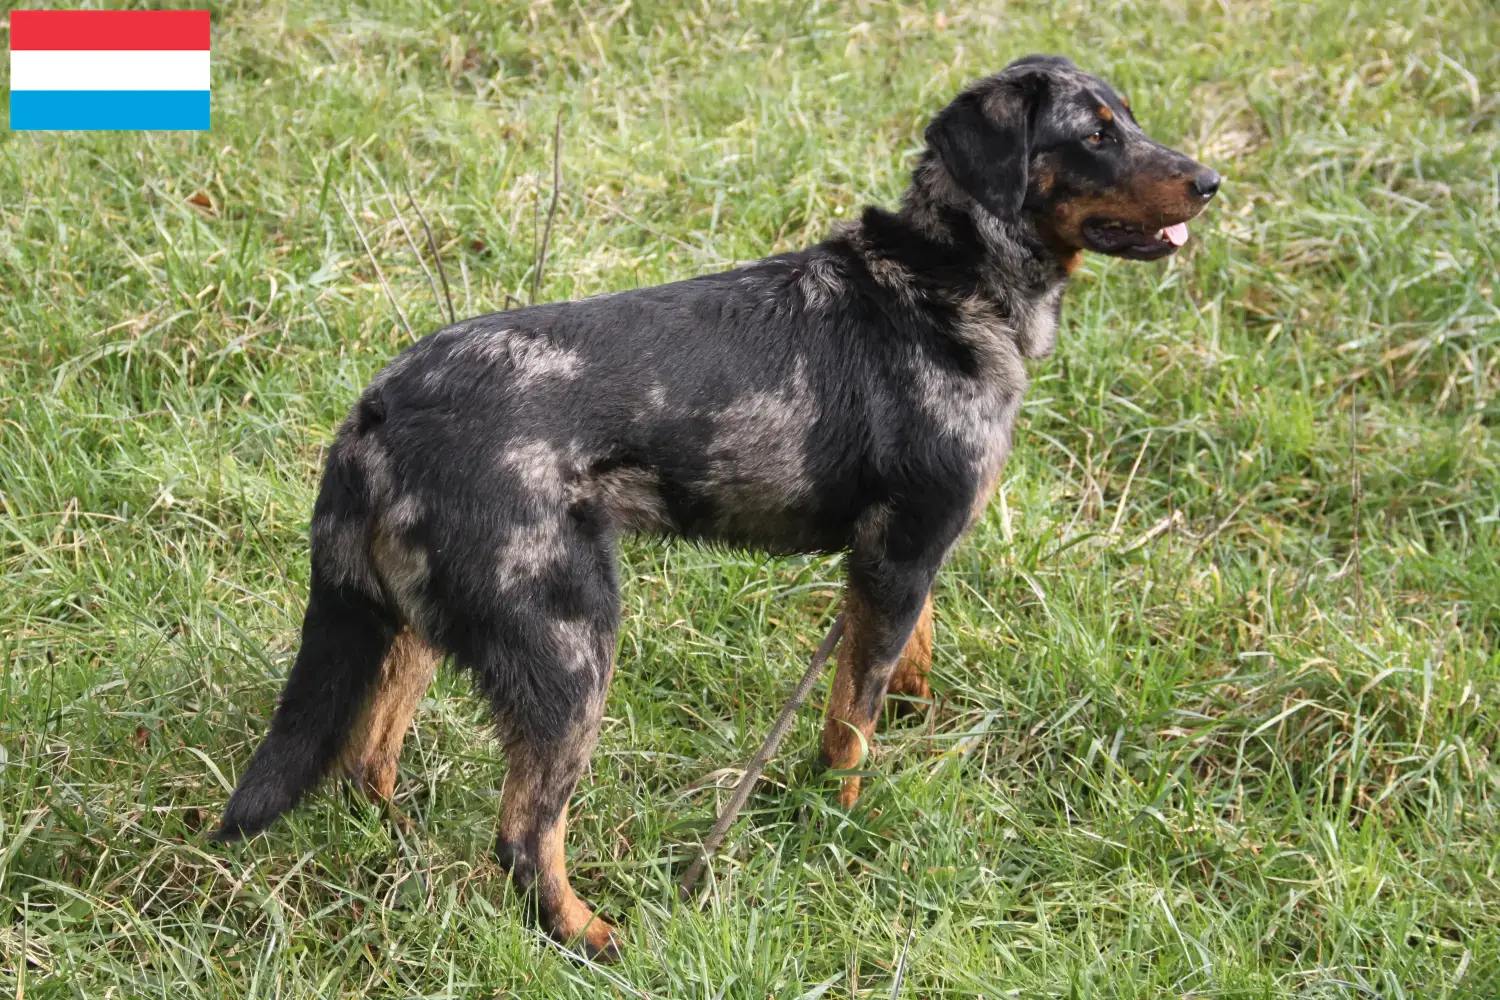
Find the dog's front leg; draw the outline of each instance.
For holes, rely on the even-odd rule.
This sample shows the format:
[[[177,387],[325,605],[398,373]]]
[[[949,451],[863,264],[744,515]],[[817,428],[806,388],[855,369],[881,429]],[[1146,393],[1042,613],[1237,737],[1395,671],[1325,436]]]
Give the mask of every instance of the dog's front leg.
[[[920,616],[908,640],[888,685],[887,704],[890,710],[896,714],[919,713],[923,710],[923,704],[932,696],[928,677],[931,665],[933,641],[933,598],[930,592],[926,599]]]
[[[914,563],[896,563],[882,560],[869,563],[853,559],[844,601],[844,634],[838,651],[838,666],[828,704],[820,763],[827,768],[850,769],[858,766],[871,739],[889,685],[916,626],[926,616],[928,597],[939,560],[921,560]],[[844,780],[838,801],[845,808],[851,807],[859,795],[862,780],[857,776],[847,776]]]

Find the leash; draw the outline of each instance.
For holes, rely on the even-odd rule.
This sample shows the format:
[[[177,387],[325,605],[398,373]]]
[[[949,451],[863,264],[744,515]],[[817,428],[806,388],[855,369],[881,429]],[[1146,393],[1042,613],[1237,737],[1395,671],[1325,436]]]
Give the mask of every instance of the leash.
[[[841,611],[837,616],[813,657],[809,666],[758,750],[748,764],[730,799],[703,843],[698,856],[678,883],[679,898],[684,902],[690,900],[696,885],[749,796],[765,765],[789,730],[796,713],[808,696],[822,669],[844,632],[844,615]]]

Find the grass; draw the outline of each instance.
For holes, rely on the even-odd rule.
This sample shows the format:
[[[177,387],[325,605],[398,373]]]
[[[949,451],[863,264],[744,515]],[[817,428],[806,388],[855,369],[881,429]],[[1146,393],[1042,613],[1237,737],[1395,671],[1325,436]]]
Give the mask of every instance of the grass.
[[[1491,997],[1500,992],[1500,285],[1500,14],[1485,0],[1067,4],[459,3],[214,3],[214,130],[204,134],[4,134],[0,148],[0,987],[20,997],[595,996],[704,997]],[[427,250],[403,181],[433,224],[460,314],[528,297],[537,229],[551,194],[551,129],[561,113],[564,181],[541,298],[563,299],[682,277],[813,241],[864,203],[896,200],[925,118],[965,81],[1035,49],[1066,53],[1117,82],[1155,134],[1195,153],[1229,177],[1186,254],[1159,266],[1090,259],[1069,294],[1058,356],[1039,365],[1000,497],[941,575],[933,711],[880,734],[865,797],[846,815],[802,766],[816,744],[817,707],[806,709],[730,841],[702,910],[675,902],[672,880],[713,818],[724,769],[747,759],[824,631],[840,563],[640,542],[625,548],[628,610],[602,744],[575,804],[570,851],[579,890],[624,923],[629,954],[608,972],[574,964],[532,932],[490,854],[503,769],[478,702],[446,675],[424,703],[404,757],[398,796],[420,831],[404,837],[337,789],[322,794],[263,838],[225,850],[202,839],[264,727],[292,653],[307,573],[304,536],[321,448],[364,382],[408,340],[338,199],[345,198],[414,329],[435,329],[443,314],[400,224]]]

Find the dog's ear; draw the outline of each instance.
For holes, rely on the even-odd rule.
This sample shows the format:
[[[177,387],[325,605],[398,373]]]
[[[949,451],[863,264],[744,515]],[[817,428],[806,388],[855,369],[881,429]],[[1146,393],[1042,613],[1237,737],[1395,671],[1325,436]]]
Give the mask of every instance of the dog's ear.
[[[1037,75],[1028,75],[993,81],[989,86],[965,91],[934,118],[925,131],[926,142],[958,185],[991,213],[1003,219],[1016,219],[1026,197],[1031,140],[1030,119],[1040,100],[1041,80]]]

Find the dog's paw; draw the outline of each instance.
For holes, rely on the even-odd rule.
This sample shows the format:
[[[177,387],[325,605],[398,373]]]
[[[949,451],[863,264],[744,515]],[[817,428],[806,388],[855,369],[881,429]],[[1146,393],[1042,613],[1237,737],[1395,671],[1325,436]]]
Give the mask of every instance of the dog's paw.
[[[623,944],[619,930],[605,920],[596,917],[585,929],[576,945],[588,960],[604,964],[612,964],[619,960]]]

